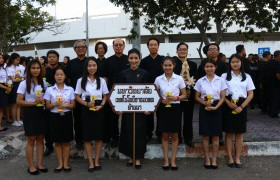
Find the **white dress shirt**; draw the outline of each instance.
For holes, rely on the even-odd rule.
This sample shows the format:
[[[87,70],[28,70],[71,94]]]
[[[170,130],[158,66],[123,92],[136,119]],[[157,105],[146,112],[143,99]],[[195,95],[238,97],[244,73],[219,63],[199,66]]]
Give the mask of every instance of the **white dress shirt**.
[[[48,88],[47,89],[44,95],[44,99],[50,101],[51,103],[55,103],[57,101],[57,97],[59,96],[63,98],[62,99],[63,104],[70,104],[71,100],[73,100],[75,99],[74,94],[74,89],[71,87],[64,84],[64,88],[61,90],[59,90],[56,84],[55,85]],[[58,108],[56,107],[52,109],[51,112],[56,113],[58,113]],[[72,110],[66,108],[65,108],[64,107],[63,112],[67,112]],[[60,111],[59,113],[61,113]]]
[[[203,77],[199,79],[195,85],[194,89],[198,92],[200,92],[200,96],[202,100],[203,99],[208,95],[213,95],[213,100],[220,100],[220,95],[221,91],[225,90],[227,87],[225,82],[224,79],[216,75],[215,75],[211,82],[210,82],[206,76]]]
[[[43,90],[41,86],[42,85],[36,85],[32,82],[31,81],[31,86],[30,93],[27,93],[26,80],[25,80],[21,82],[17,90],[18,95],[19,94],[23,94],[25,98],[24,97],[25,101],[30,102],[35,102],[36,98],[36,92],[40,91],[42,92],[40,96],[43,97]],[[46,83],[47,82],[43,81],[44,85],[43,86],[46,91],[47,88]]]
[[[2,84],[7,82],[7,78],[8,78],[6,71],[2,66],[0,69],[0,83],[2,83]]]
[[[173,95],[171,96],[179,96],[180,94],[180,90],[185,88],[186,86],[184,81],[182,77],[173,73],[169,81],[167,79],[164,73],[163,75],[157,77],[154,83],[157,87],[158,88],[163,99],[166,99],[166,93],[169,92]],[[179,101],[170,101],[171,104],[178,104],[181,102]]]
[[[23,79],[24,77],[24,75],[25,71],[24,73],[25,69],[24,66],[20,65],[16,66],[12,65],[6,68],[7,74],[9,76],[15,77],[16,74],[19,74]]]
[[[238,99],[239,97],[246,98],[247,98],[247,92],[255,89],[255,87],[250,75],[248,74],[246,74],[246,80],[242,81],[241,82],[242,78],[241,72],[239,75],[235,75],[232,71],[231,73],[232,79],[229,81],[226,80],[227,75],[226,73],[222,74],[221,78],[225,79],[226,84],[227,86],[226,95],[232,95],[232,97]]]
[[[109,92],[106,83],[106,81],[102,78],[100,76],[100,89],[97,90],[97,85],[96,78],[93,83],[90,79],[91,78],[87,78],[87,81],[85,89],[86,90],[82,89],[81,84],[82,78],[78,79],[75,91],[75,94],[81,95],[81,97],[84,101],[86,96],[94,96],[96,97],[95,100],[102,100],[102,95],[110,93]]]

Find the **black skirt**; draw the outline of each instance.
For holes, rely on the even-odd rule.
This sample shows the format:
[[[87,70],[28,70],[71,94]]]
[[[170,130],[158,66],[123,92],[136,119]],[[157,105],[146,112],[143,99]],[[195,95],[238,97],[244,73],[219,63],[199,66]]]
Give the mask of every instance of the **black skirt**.
[[[103,108],[99,111],[90,111],[88,107],[82,106],[81,116],[82,130],[82,136],[84,141],[88,141],[101,140],[103,139],[103,125],[104,121],[103,116],[104,118],[104,113]]]
[[[6,94],[4,89],[0,88],[0,108],[4,108],[8,106],[9,104],[9,98],[8,94]],[[3,83],[2,85],[4,85]]]
[[[13,82],[12,88],[10,93],[9,96],[9,103],[12,104],[16,103],[17,95],[17,90],[19,86],[20,82]]]
[[[171,104],[171,107],[165,107],[166,105],[161,103],[158,109],[158,128],[157,128],[159,132],[170,132],[174,133],[179,132],[181,125],[181,121],[180,104]]]
[[[23,122],[25,134],[25,136],[32,136],[43,135],[46,133],[47,129],[47,113],[44,109],[44,107],[30,106],[32,107],[24,107],[23,110]]]
[[[133,156],[133,114],[131,113],[127,114],[123,114],[122,118],[121,127],[119,150],[119,152],[120,152],[125,155],[132,158]],[[135,128],[135,137],[136,143],[135,147],[136,147],[135,153],[136,155],[136,159],[143,159],[146,151],[146,116],[142,113],[136,113]]]
[[[221,107],[219,108],[215,111],[206,111],[204,105],[200,105],[199,114],[199,135],[204,136],[218,136],[222,135],[222,109]],[[213,103],[216,104],[217,104],[217,102]],[[211,105],[213,106],[215,105]]]
[[[232,111],[233,111],[231,108],[230,109],[226,103],[223,106],[223,131],[227,133],[246,133],[247,119],[247,108],[245,107],[240,114],[233,114]],[[246,100],[243,98],[239,98],[238,103],[237,101],[237,106],[239,106]],[[229,97],[226,98],[230,99]]]
[[[73,118],[71,110],[70,112],[65,112],[63,115],[59,113],[55,113],[51,112],[49,118],[50,128],[50,132],[51,140],[56,143],[58,143],[69,142],[73,140]]]

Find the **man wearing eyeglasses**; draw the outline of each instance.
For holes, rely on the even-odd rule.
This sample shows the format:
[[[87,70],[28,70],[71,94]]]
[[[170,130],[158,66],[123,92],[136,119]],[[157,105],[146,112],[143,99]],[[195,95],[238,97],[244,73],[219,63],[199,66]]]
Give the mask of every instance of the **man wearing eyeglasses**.
[[[221,76],[222,74],[227,72],[227,67],[226,63],[223,62],[218,56],[220,52],[220,48],[218,44],[214,43],[210,43],[209,45],[205,47],[206,53],[207,58],[213,59],[213,60],[217,61],[217,67],[215,73],[216,75]],[[204,66],[205,62],[205,60],[202,60],[200,66],[198,68],[197,73],[195,79],[197,80],[204,76],[205,76]]]
[[[113,41],[113,47],[115,54],[105,60],[101,74],[102,77],[106,80],[107,84],[109,90],[111,90],[113,84],[118,82],[119,73],[123,70],[129,68],[128,59],[127,55],[123,54],[123,52],[125,48],[125,41],[119,38],[118,38]],[[105,113],[104,122],[104,142],[107,143],[111,142],[111,147],[115,148],[118,146],[119,140],[119,134],[118,123],[119,115],[115,114],[112,110],[112,109],[108,103],[107,102],[104,108]]]
[[[192,122],[193,118],[193,114],[195,99],[194,97],[195,91],[191,85],[189,84],[191,80],[191,78],[193,78],[197,71],[197,65],[195,62],[191,61],[187,58],[188,54],[188,45],[182,42],[177,45],[176,51],[177,55],[177,56],[174,57],[176,65],[174,69],[174,73],[175,73],[182,76],[184,80],[187,85],[188,98],[184,100],[180,101],[180,107],[181,117],[183,114],[183,134],[184,142],[187,146],[192,147],[193,147],[193,127]],[[179,143],[183,142],[182,141],[182,136],[180,131],[179,133]]]
[[[82,77],[84,70],[84,65],[86,61],[87,46],[85,41],[83,40],[77,40],[74,44],[73,48],[77,56],[77,57],[69,61],[67,67],[66,65],[66,70],[69,80],[71,88],[72,86],[75,90],[76,86],[77,80]],[[74,111],[73,109],[74,123],[75,139],[76,145],[76,149],[81,150],[83,149],[82,137],[81,126],[81,105],[77,102]]]

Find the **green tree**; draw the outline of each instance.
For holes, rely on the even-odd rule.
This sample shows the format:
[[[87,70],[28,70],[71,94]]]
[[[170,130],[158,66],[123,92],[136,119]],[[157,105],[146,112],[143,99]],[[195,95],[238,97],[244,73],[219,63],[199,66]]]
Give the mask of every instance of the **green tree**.
[[[272,32],[279,31],[280,21],[280,0],[193,0],[125,0],[109,0],[117,6],[122,6],[126,13],[131,13],[131,18],[143,16],[145,20],[144,27],[154,33],[157,31],[161,33],[171,33],[173,28],[177,28],[182,31],[189,29],[194,29],[196,28],[200,31],[201,43],[200,50],[203,43],[208,44],[210,43],[206,33],[214,27],[216,30],[216,37],[215,42],[219,44],[222,42],[223,34],[227,32],[228,28],[235,24],[241,28],[236,32],[244,35],[245,39],[250,40],[260,40],[262,32]],[[260,29],[261,33],[254,33],[256,28]]]
[[[41,10],[42,7],[45,7],[51,5],[53,5],[57,2],[54,0],[1,0],[0,7],[0,13],[1,11],[0,20],[0,49],[5,53],[10,50],[11,45],[17,45],[22,43],[26,43],[31,38],[27,36],[31,33],[38,32],[48,28],[50,30],[58,25],[54,23],[54,18],[47,13]]]

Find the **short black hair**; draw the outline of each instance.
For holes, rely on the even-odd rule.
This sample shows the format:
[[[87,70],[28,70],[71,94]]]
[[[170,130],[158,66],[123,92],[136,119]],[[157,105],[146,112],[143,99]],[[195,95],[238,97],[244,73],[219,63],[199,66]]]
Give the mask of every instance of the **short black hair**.
[[[209,63],[214,64],[212,65],[217,66],[217,63],[214,59],[208,58],[206,60],[205,58],[204,66],[204,68],[206,64]]]
[[[98,47],[100,44],[103,45],[104,51],[105,49],[105,55],[107,52],[108,47],[107,47],[106,43],[105,43],[101,41],[100,41],[96,43],[95,48],[95,53],[97,54]]]
[[[129,50],[128,53],[128,58],[130,54],[134,53],[138,55],[140,60],[141,56],[141,54],[139,50],[135,48],[133,48]]]
[[[280,57],[280,50],[276,50],[274,53],[274,58],[278,57],[279,55]]]
[[[181,42],[177,45],[176,50],[178,50],[181,45],[184,45],[188,48],[186,49],[190,48],[187,46],[189,45],[183,42]]]
[[[240,44],[236,46],[236,53],[242,53],[240,52],[244,49],[244,45]]]
[[[219,52],[220,50],[220,48],[218,44],[216,43],[210,43],[207,47],[207,51],[208,51],[210,46],[213,45],[217,47]]]
[[[159,47],[160,43],[159,40],[157,38],[153,37],[152,37],[150,38],[149,38],[147,42],[147,46],[149,46],[149,42],[152,40],[158,41],[157,42]]]
[[[50,54],[55,54],[59,60],[59,53],[57,51],[53,50],[49,50],[47,53],[47,58],[49,55]]]
[[[264,51],[262,55],[264,58],[268,57],[271,53],[268,51]]]
[[[125,45],[125,41],[121,39],[123,43],[123,45]],[[116,39],[114,40],[113,41],[113,46],[114,44]]]

